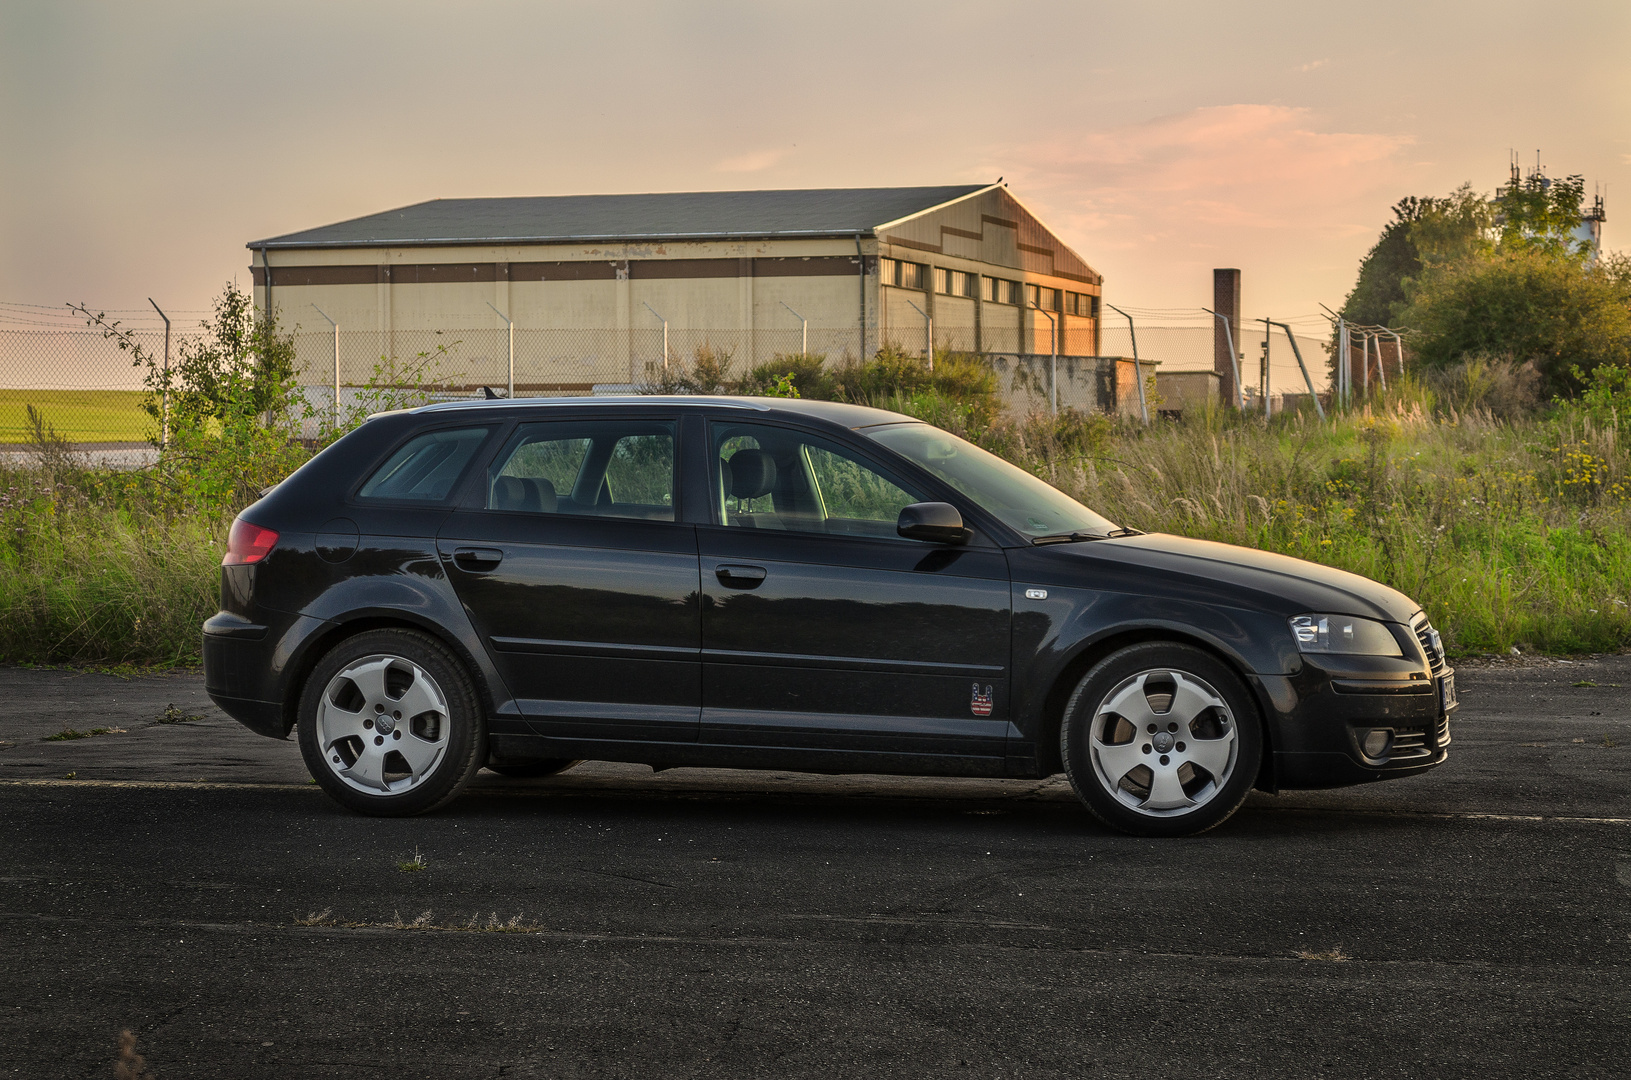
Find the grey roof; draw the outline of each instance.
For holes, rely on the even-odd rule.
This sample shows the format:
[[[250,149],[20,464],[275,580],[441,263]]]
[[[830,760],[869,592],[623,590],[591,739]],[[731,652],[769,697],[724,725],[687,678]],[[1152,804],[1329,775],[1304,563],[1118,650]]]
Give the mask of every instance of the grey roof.
[[[250,243],[249,248],[618,241],[755,238],[868,234],[876,227],[985,189],[989,184],[933,187],[789,190],[451,199],[438,199],[343,222]]]

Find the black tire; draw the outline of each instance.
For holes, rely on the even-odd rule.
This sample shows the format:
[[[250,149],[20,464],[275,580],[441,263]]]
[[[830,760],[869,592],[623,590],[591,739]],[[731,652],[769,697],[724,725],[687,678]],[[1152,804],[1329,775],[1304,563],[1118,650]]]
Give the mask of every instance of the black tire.
[[[582,759],[550,759],[536,762],[499,764],[490,762],[486,767],[493,772],[509,778],[534,778],[552,776],[568,770],[582,763]]]
[[[487,759],[485,716],[473,681],[460,659],[439,640],[426,633],[402,628],[366,631],[336,645],[315,665],[302,690],[298,715],[299,745],[311,776],[331,796],[351,810],[375,816],[410,816],[436,809],[456,797]],[[410,713],[388,707],[401,703]]]
[[[1241,679],[1225,663],[1196,647],[1170,642],[1147,642],[1123,648],[1097,663],[1080,680],[1067,704],[1061,730],[1061,752],[1067,774],[1079,798],[1097,819],[1116,830],[1139,836],[1168,837],[1197,835],[1222,823],[1238,810],[1254,785],[1262,759],[1263,737],[1259,712]]]

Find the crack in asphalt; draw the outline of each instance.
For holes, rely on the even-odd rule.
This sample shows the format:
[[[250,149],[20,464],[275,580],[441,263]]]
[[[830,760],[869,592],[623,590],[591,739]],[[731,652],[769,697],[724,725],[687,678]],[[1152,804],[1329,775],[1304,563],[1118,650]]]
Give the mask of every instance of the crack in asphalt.
[[[475,797],[541,798],[698,798],[732,801],[770,797],[796,803],[815,801],[861,801],[918,802],[926,806],[961,804],[964,800],[938,795],[887,796],[874,793],[772,791],[759,789],[734,791],[682,789],[663,790],[645,789],[621,790],[592,789],[516,790],[473,788],[466,793]],[[1539,824],[1631,825],[1631,817],[1506,814],[1491,812],[1328,807],[1260,804],[1243,806],[1240,814],[1289,813],[1346,817],[1396,817],[1441,820]],[[322,790],[313,784],[219,781],[71,780],[53,778],[0,779],[0,788],[87,788],[236,791],[281,791],[318,793]],[[1037,806],[1041,801],[1035,797],[1054,782],[1050,780],[1011,796],[980,795],[967,798],[966,803],[1014,803]],[[674,887],[650,879],[629,878],[662,887]],[[585,873],[604,873],[579,867]],[[1058,800],[1063,806],[1075,801]]]
[[[955,946],[1032,952],[1042,950],[1100,957],[1255,963],[1342,965],[1469,969],[1487,972],[1530,969],[1534,964],[1504,965],[1485,960],[1445,958],[1392,959],[1348,956],[1340,960],[1284,954],[1187,951],[1164,949],[1113,948],[1087,945],[1057,945],[1003,941],[970,941],[950,943]],[[384,936],[419,933],[480,933],[453,926],[305,926],[281,923],[225,923],[176,920],[96,918],[25,912],[0,912],[0,918],[59,924],[111,924],[165,931],[200,931],[304,937]],[[877,943],[847,939],[830,940],[754,935],[709,936],[674,934],[651,935],[538,929],[503,932],[506,941],[527,938],[549,943],[784,947],[789,945],[843,947]],[[944,924],[1065,933],[1077,932],[1075,928],[958,920],[923,920],[920,924],[930,928]],[[811,915],[796,917],[840,922],[894,924],[905,919]]]

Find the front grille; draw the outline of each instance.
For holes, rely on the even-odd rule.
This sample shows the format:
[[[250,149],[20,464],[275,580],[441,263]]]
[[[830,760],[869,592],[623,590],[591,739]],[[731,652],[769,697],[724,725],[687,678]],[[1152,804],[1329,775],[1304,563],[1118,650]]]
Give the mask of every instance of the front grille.
[[[1432,757],[1434,752],[1429,743],[1429,732],[1422,728],[1400,728],[1394,730],[1394,736],[1388,752],[1388,760],[1392,762],[1402,762]]]
[[[1426,656],[1431,673],[1435,677],[1442,673],[1445,665],[1445,656],[1441,639],[1428,620],[1424,616],[1414,623],[1412,629]]]
[[[1434,746],[1439,749],[1446,747],[1451,743],[1450,724],[1449,715],[1445,714],[1438,721],[1434,735]]]

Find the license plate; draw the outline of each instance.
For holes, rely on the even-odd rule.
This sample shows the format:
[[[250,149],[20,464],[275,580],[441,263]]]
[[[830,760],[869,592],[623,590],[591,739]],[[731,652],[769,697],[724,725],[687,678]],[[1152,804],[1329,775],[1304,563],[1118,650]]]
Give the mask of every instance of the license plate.
[[[1458,700],[1453,673],[1442,676],[1439,680],[1440,698],[1440,712],[1445,713],[1456,708],[1458,704]]]

